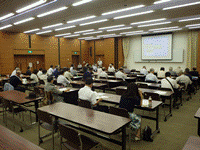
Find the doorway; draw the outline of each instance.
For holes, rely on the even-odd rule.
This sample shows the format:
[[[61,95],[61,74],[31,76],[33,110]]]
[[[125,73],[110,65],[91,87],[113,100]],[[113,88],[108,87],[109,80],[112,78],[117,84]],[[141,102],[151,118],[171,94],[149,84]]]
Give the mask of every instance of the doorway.
[[[72,55],[72,63],[73,63],[75,68],[77,68],[77,67],[79,63],[79,55]]]

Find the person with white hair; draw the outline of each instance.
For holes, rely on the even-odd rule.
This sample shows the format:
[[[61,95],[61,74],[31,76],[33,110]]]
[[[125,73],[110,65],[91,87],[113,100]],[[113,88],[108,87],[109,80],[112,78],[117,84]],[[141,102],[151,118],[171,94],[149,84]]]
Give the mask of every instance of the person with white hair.
[[[148,73],[147,69],[146,71],[146,66],[143,66],[143,67],[140,71],[141,74],[147,75]]]
[[[172,77],[173,76],[177,76],[177,74],[174,70],[173,72],[173,67],[169,67],[169,71]]]
[[[16,75],[16,72],[21,70],[19,69],[21,68],[16,67],[14,71],[12,72],[11,76]]]
[[[154,69],[152,68],[151,67],[150,72],[148,75],[146,75],[145,81],[149,82],[153,82],[158,83],[158,79],[157,78],[154,74]]]
[[[180,72],[184,72],[183,71],[180,66],[178,67],[177,68],[175,71],[177,74],[177,76]]]
[[[108,72],[115,72],[115,69],[112,63],[111,63],[108,68]]]
[[[176,79],[177,83],[184,83],[185,85],[185,89],[187,89],[187,86],[190,84],[192,84],[192,82],[189,77],[184,74],[182,70],[180,70],[178,74],[178,77]]]

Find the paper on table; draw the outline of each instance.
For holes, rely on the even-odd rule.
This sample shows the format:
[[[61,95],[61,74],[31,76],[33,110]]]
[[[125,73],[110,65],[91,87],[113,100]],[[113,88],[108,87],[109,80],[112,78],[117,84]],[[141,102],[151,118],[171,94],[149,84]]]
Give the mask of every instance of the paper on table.
[[[149,100],[142,100],[142,106],[144,107],[148,107],[149,105]]]
[[[64,91],[68,89],[69,88],[62,88],[58,90],[63,91]]]
[[[157,91],[156,93],[160,95],[163,95],[167,93],[168,92],[162,91]]]

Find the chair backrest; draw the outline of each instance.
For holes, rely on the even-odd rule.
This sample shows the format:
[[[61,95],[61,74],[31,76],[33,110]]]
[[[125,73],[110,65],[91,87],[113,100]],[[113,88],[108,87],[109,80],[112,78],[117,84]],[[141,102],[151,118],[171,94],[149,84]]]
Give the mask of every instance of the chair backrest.
[[[147,80],[146,82],[149,83],[156,83],[156,81]]]
[[[5,83],[4,86],[4,91],[14,90],[14,87],[9,83]]]
[[[38,110],[37,111],[38,119],[51,125],[53,124],[52,117],[51,115],[45,112]]]
[[[40,96],[41,93],[39,88],[38,87],[34,87],[34,93],[39,96]]]
[[[88,100],[83,100],[79,99],[78,101],[78,105],[82,107],[91,109],[92,107],[91,106],[91,102],[87,101]]]
[[[138,88],[148,88],[148,85],[146,84],[141,83],[137,83]]]
[[[43,80],[39,80],[39,84],[45,84]]]
[[[173,91],[169,88],[163,88],[159,87],[158,90],[167,91]]]
[[[129,115],[127,110],[122,108],[117,108],[110,106],[109,111],[110,114],[112,114],[123,117],[129,118]]]
[[[105,77],[100,77],[100,79],[108,79]]]
[[[143,96],[144,94],[144,99],[148,99],[151,95],[152,100],[156,100],[160,101],[160,97],[159,94],[155,93],[145,92],[144,92]]]
[[[116,93],[117,95],[121,95],[125,93],[126,91],[126,89],[120,89],[116,88]]]
[[[64,85],[62,83],[58,83],[55,85],[62,86]]]

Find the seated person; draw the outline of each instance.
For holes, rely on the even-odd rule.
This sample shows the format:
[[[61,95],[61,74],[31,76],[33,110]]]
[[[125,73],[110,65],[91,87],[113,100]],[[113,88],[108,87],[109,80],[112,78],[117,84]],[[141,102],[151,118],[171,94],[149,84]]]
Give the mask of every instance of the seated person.
[[[96,72],[97,72],[97,64],[93,64],[95,65],[92,65],[93,71]]]
[[[123,72],[126,74],[130,74],[131,72],[131,70],[126,67],[128,66],[124,66]]]
[[[14,88],[14,90],[21,91],[21,92],[25,92],[25,88],[18,86],[22,84],[22,80],[20,76],[21,75],[21,71],[19,69],[17,72],[16,70],[16,75],[11,76],[10,79],[10,83]]]
[[[71,63],[70,72],[72,72],[74,68],[74,67],[73,63],[72,65]]]
[[[93,77],[92,73],[93,69],[91,66],[89,69],[89,71],[86,71],[83,76],[83,80],[86,81],[87,78],[92,78]]]
[[[175,71],[174,72],[172,67],[169,67],[169,71],[172,77],[173,76],[177,76],[177,73]]]
[[[82,65],[79,63],[77,67],[79,71],[81,68],[82,70]]]
[[[199,77],[199,73],[200,72],[196,71],[196,67],[193,67],[193,71],[190,71],[190,75],[192,76],[196,76]]]
[[[54,75],[53,74],[53,70],[54,72],[53,67],[53,65],[51,65],[49,69],[47,71],[48,76]]]
[[[56,79],[60,73],[60,71],[59,66],[55,66],[57,67],[55,68],[53,74],[55,77]]]
[[[11,76],[16,75],[16,73],[19,69],[20,72],[20,68],[16,67],[14,71],[12,72]]]
[[[137,105],[141,105],[141,101],[143,97],[142,94],[142,92],[138,90],[138,88],[136,84],[132,82],[128,84],[126,92],[121,96],[119,107],[128,110],[130,118],[133,121],[130,124],[130,125],[133,130],[137,130],[137,134],[135,138],[135,140],[140,140],[141,128],[141,116],[137,115],[133,112],[134,110],[134,106]]]
[[[64,71],[62,70],[61,69],[60,74],[57,79],[57,83],[59,83],[65,86],[69,85],[70,83],[71,82],[67,80],[64,76]]]
[[[44,69],[40,68],[37,74],[38,78],[43,74],[42,71]]]
[[[173,89],[178,89],[179,87],[179,86],[176,81],[177,80],[172,79],[171,76],[170,72],[166,72],[165,74],[165,78],[161,80],[161,88],[168,88],[172,90],[173,91],[175,90]]]
[[[185,71],[185,75],[189,77],[192,82],[192,75],[191,77],[189,68],[186,68]]]
[[[185,89],[187,89],[187,86],[190,84],[192,84],[192,82],[189,77],[182,73],[184,72],[180,71],[179,70],[178,77],[176,79],[177,83],[184,83],[185,85]]]
[[[32,79],[31,83],[34,83],[35,86],[38,82],[39,84],[39,81],[37,75],[36,75],[38,71],[36,70],[38,69],[34,69],[33,73],[31,74],[30,79]]]
[[[120,78],[124,80],[125,81],[126,76],[127,78],[126,74],[123,73],[123,68],[120,68],[118,72],[115,73],[115,77],[118,78]]]
[[[161,66],[160,71],[158,71],[157,77],[164,78],[165,76],[165,69],[166,68],[162,67]]]
[[[39,79],[44,81],[45,85],[47,84],[47,76],[48,78],[47,74],[47,70],[43,69],[45,70],[42,70],[42,74],[43,73],[39,78]]]
[[[31,75],[30,67],[28,65],[26,75]]]
[[[99,78],[102,77],[108,78],[108,74],[105,72],[106,68],[104,66],[102,69],[103,71],[99,74]]]
[[[102,68],[103,67],[99,67],[97,70],[97,74],[99,74],[103,71]]]
[[[177,68],[175,71],[178,76],[179,72],[183,72],[183,71],[180,66],[178,67]]]
[[[47,92],[51,91],[54,98],[54,101],[57,102],[63,102],[64,98],[63,96],[59,96],[59,94],[63,94],[63,93],[68,91],[71,89],[64,90],[66,91],[61,91],[58,89],[57,88],[53,83],[53,77],[52,76],[48,76],[47,80],[47,84],[44,86],[44,91]]]
[[[72,71],[70,71],[73,76],[77,76],[77,72],[74,68]]]
[[[102,99],[98,99],[97,101],[97,92],[93,91],[92,92],[93,79],[89,78],[87,78],[86,81],[85,86],[79,90],[78,95],[79,99],[83,100],[87,100],[87,101],[91,102],[91,105],[94,110],[105,111],[103,112],[108,112],[108,107],[106,106],[97,105],[102,101]]]
[[[141,74],[147,75],[148,73],[147,69],[146,71],[146,66],[143,66],[143,67],[140,71]]]
[[[70,79],[74,77],[73,76],[69,71],[70,69],[69,68],[65,68],[64,70],[65,72],[64,73],[64,77],[68,79],[69,81],[73,81]]]
[[[108,72],[115,72],[115,69],[112,63],[111,63],[108,68]]]
[[[157,78],[154,74],[154,69],[152,67],[150,70],[150,73],[146,75],[145,81],[149,82],[153,82],[158,83],[158,79]]]

